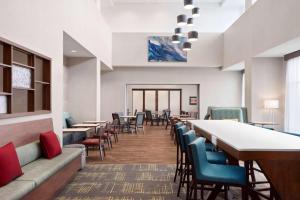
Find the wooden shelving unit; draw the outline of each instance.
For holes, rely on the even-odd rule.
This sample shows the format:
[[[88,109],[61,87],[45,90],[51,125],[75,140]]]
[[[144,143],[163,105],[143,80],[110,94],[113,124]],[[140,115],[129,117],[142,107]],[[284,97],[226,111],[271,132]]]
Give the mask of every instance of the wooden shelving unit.
[[[6,113],[0,113],[0,119],[49,113],[51,110],[51,59],[45,56],[43,56],[27,49],[6,41],[0,41],[0,97],[6,96],[6,109],[2,107],[0,110],[6,110]],[[25,70],[24,76],[21,74]]]

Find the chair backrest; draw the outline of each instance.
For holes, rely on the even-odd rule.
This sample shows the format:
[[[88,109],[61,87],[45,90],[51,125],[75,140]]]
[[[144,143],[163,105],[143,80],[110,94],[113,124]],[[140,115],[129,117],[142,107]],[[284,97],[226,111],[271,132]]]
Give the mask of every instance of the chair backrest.
[[[140,112],[136,114],[136,126],[142,126],[144,123],[144,118],[145,114],[142,112]]]
[[[152,120],[152,114],[150,110],[146,110],[145,113],[146,111],[146,116],[147,120]]]
[[[115,125],[120,125],[120,118],[118,113],[112,113],[113,123]]]
[[[186,126],[184,125],[180,126],[178,129],[177,127],[177,130],[176,134],[177,132],[177,137],[180,148],[182,152],[186,152],[186,147],[185,149],[183,138],[183,133],[184,135],[187,131],[188,133],[188,130]]]
[[[191,130],[189,131],[184,134],[183,135],[183,140],[186,151],[186,155],[187,157],[189,162],[191,161],[191,157],[190,152],[188,149],[188,145],[190,144],[197,139],[197,137],[194,130]]]
[[[207,160],[206,150],[205,145],[205,139],[201,137],[197,139],[189,145],[192,161],[192,166],[193,172],[198,180],[203,178],[203,174],[202,172],[209,167],[210,164],[209,163]]]
[[[211,109],[211,119],[216,120],[221,120],[225,119],[238,120],[240,122],[244,122],[243,118],[243,114],[241,108],[215,108]]]
[[[164,113],[164,117],[167,121],[170,117],[170,110],[165,110]]]
[[[137,114],[137,109],[135,109],[134,114],[135,117]]]

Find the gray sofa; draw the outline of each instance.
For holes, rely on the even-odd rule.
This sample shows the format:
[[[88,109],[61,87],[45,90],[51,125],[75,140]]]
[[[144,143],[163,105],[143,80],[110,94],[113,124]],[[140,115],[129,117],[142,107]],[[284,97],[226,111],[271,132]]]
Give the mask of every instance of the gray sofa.
[[[85,152],[84,147],[80,146],[67,146],[62,149],[62,152],[63,153],[52,159],[47,159],[42,157],[42,153],[39,142],[37,141],[17,148],[17,152],[22,170],[24,174],[20,177],[5,186],[0,188],[0,199],[11,200],[21,199],[26,196],[28,200],[29,199],[27,195],[37,188],[43,183],[49,179],[58,172],[74,160],[84,156]],[[85,165],[81,162],[81,168]]]
[[[207,116],[206,114],[206,119],[218,120],[229,119],[236,119],[240,122],[244,123],[248,123],[248,119],[247,108],[243,107],[208,107]]]

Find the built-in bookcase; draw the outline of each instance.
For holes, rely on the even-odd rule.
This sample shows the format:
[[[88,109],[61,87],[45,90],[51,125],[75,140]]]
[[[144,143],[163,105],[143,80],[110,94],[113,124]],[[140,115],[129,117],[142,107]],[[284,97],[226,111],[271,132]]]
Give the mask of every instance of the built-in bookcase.
[[[5,41],[0,41],[0,119],[37,114],[48,113],[51,111],[51,61],[49,58],[33,52],[29,50]]]

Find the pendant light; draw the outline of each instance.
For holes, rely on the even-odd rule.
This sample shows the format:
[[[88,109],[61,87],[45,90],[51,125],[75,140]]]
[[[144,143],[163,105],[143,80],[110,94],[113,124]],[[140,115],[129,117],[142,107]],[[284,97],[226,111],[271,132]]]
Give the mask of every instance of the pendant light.
[[[183,51],[190,51],[191,49],[192,44],[189,42],[184,42],[183,47]]]
[[[198,7],[196,7],[192,9],[192,14],[193,18],[199,17],[200,16],[200,12]]]
[[[183,15],[178,15],[177,18],[177,25],[179,26],[183,26],[187,24],[187,20],[186,15],[182,14]]]
[[[184,8],[190,10],[194,8],[195,7],[194,4],[193,0],[184,0]]]
[[[193,18],[188,18],[187,22],[187,26],[194,26],[193,22]]]
[[[179,28],[175,28],[175,35],[182,36],[183,36],[182,28],[178,27]]]
[[[198,32],[196,31],[192,31],[188,32],[188,41],[191,42],[199,40],[198,39]]]
[[[180,37],[177,35],[173,35],[172,38],[172,43],[176,44],[180,43]]]

